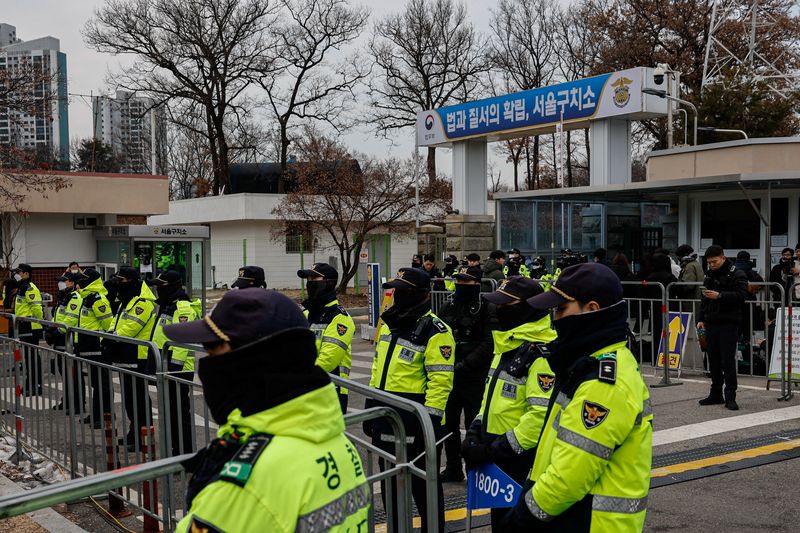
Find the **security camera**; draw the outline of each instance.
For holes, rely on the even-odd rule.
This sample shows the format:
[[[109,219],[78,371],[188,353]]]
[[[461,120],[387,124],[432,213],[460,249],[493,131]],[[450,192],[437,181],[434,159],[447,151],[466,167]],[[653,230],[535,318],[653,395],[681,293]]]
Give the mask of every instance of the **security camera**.
[[[663,84],[666,71],[665,70],[662,65],[658,65],[654,70],[654,82],[657,86]]]

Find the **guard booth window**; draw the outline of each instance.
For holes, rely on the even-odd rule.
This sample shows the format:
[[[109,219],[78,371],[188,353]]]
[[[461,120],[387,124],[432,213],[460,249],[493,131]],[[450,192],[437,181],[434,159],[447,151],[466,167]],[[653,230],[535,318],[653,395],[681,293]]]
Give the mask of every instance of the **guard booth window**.
[[[721,246],[727,250],[760,249],[760,219],[747,200],[740,200],[705,202],[701,203],[701,239],[711,239],[713,243]],[[760,200],[756,199],[755,204],[760,210]]]

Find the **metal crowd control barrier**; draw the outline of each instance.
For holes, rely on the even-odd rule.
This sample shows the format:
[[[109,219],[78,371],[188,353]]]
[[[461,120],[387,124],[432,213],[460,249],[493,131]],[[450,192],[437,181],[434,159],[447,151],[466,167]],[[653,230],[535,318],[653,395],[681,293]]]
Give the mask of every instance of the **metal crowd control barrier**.
[[[639,359],[640,365],[644,360],[643,348],[645,343],[650,344],[650,356],[653,367],[657,367],[659,345],[663,341],[666,348],[668,320],[668,293],[663,284],[657,282],[637,281],[623,281],[623,295],[629,305],[629,326],[638,344]],[[660,382],[652,386],[661,387],[681,384],[670,379],[669,358],[665,355],[663,365],[663,375]],[[625,295],[625,287],[637,288],[635,295]],[[656,295],[649,295],[650,290],[658,291]],[[656,328],[656,320],[661,323],[661,328]],[[632,302],[637,306],[631,307]],[[646,303],[647,307],[642,306]]]
[[[162,477],[170,478],[184,474],[184,464],[193,454],[184,454],[179,456],[158,460],[118,470],[93,475],[0,498],[0,519],[11,517],[81,498]],[[378,418],[387,419],[395,436],[396,454],[392,456],[368,443],[350,436],[355,444],[366,446],[368,450],[368,460],[365,465],[368,483],[373,484],[397,476],[398,491],[402,491],[403,497],[398,499],[399,531],[405,533],[413,531],[411,518],[410,473],[425,477],[425,473],[414,467],[406,456],[406,434],[401,418],[394,409],[386,407],[376,407],[345,415],[345,422],[347,427]],[[395,463],[395,467],[380,473],[372,474],[372,453],[386,460]],[[436,498],[434,477],[433,506],[429,512],[431,527],[438,527],[436,520]],[[374,532],[374,505],[370,509],[369,531]],[[173,526],[164,521],[165,530],[172,530]],[[397,398],[385,398],[387,402]],[[390,513],[387,522],[392,523]],[[428,419],[429,430],[433,431]],[[169,515],[165,508],[165,517]],[[407,403],[400,398],[400,403]]]
[[[448,290],[442,291],[431,290],[431,308],[433,313],[436,314],[440,311],[445,304],[449,302],[454,293]],[[498,285],[497,281],[491,278],[485,278],[481,280],[481,293],[486,293],[493,292],[497,289]]]

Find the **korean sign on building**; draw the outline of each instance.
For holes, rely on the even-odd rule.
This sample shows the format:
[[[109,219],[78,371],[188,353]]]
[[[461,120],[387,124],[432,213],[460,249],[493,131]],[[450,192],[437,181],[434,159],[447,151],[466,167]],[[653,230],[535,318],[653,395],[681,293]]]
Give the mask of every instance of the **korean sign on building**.
[[[557,124],[576,125],[592,120],[615,117],[646,118],[650,114],[656,116],[666,112],[666,102],[657,96],[645,95],[641,92],[643,86],[661,88],[653,82],[652,69],[638,67],[632,69],[496,97],[421,112],[417,116],[417,141],[419,146],[429,146],[449,143],[470,138],[506,135],[518,132],[522,135],[549,128],[553,129]]]

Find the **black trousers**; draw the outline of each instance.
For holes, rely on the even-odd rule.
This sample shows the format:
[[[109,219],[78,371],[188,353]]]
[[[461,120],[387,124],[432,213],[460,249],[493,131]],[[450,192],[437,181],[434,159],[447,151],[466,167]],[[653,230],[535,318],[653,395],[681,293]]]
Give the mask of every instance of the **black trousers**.
[[[736,354],[738,339],[738,324],[714,324],[706,323],[707,352],[712,381],[711,388],[711,393],[715,395],[722,394],[724,384],[724,395],[726,399],[734,399],[737,388],[737,373]]]
[[[427,523],[427,500],[426,481],[416,476],[412,476],[411,487],[413,500],[421,517],[422,526],[421,531],[425,533],[429,531]],[[397,503],[396,499],[397,491],[396,477],[390,480],[394,497],[392,502],[386,502],[386,495],[387,491],[386,482],[381,482],[381,496],[385,509],[392,505],[393,517],[393,530],[397,531]],[[413,443],[407,443],[407,456],[409,460],[424,452],[424,441],[417,430],[413,438]],[[441,533],[445,532],[444,511],[444,501],[442,485],[440,480],[437,485],[438,514],[439,526],[438,531]],[[395,443],[382,440],[380,433],[373,435],[372,443],[381,449],[395,455]],[[413,464],[424,471],[425,467],[425,455]],[[436,468],[437,474],[440,467],[441,446],[437,446],[437,455]],[[380,471],[386,470],[386,463],[379,458],[379,467]]]
[[[22,347],[22,359],[24,378],[24,386],[23,393],[26,395],[37,395],[41,394],[43,380],[42,359],[40,354],[33,348],[26,346]],[[18,337],[20,341],[37,346],[42,339],[43,333],[41,329],[32,329],[32,323],[21,322],[18,327]]]
[[[177,455],[194,452],[194,448],[192,440],[194,429],[194,414],[192,409],[191,398],[192,386],[171,380],[167,381],[168,388],[172,454]],[[194,377],[194,372],[178,372],[170,375],[190,382]]]
[[[466,428],[470,425],[479,412],[485,385],[485,379],[477,378],[456,373],[454,377],[454,384],[445,409],[445,433],[452,433],[445,441],[444,446],[446,461],[446,469],[460,470],[462,467],[461,440],[461,418],[463,412]]]
[[[62,376],[63,392],[63,397],[62,402],[64,406],[72,410],[72,414],[78,414],[83,411],[85,393],[84,386],[84,378],[79,361],[73,360],[69,362],[65,361],[62,357],[56,357],[56,366],[58,374]],[[54,346],[55,350],[62,351],[66,350],[66,346]],[[72,397],[69,399],[70,386],[70,382],[72,387]]]
[[[127,444],[141,444],[141,427],[148,427],[152,425],[152,418],[151,403],[148,391],[148,382],[143,376],[137,376],[126,373],[121,373],[121,378],[124,409],[129,423],[129,427],[125,439]],[[141,363],[136,371],[140,373],[144,373],[145,365]]]

